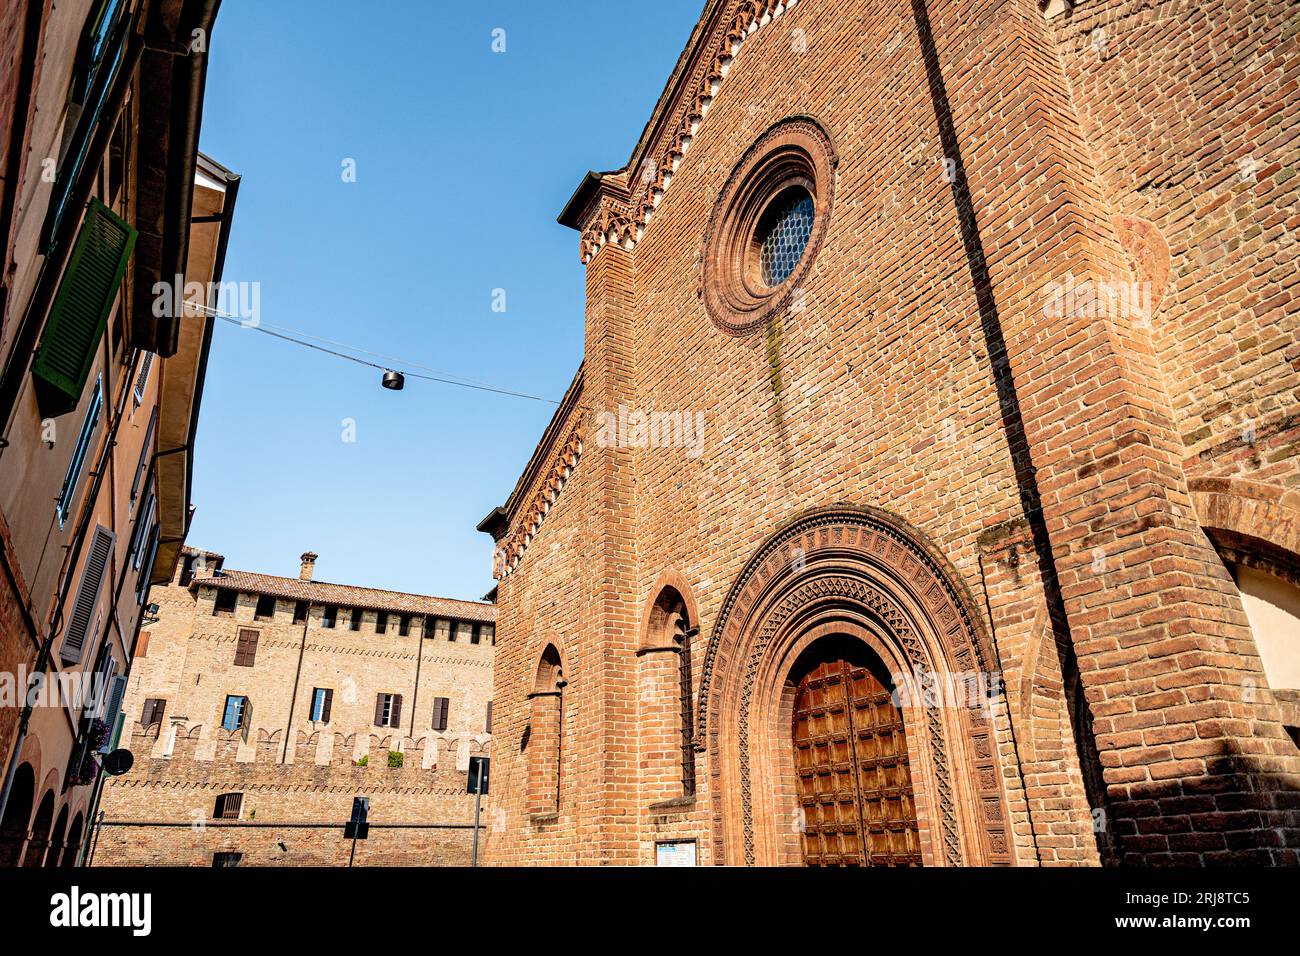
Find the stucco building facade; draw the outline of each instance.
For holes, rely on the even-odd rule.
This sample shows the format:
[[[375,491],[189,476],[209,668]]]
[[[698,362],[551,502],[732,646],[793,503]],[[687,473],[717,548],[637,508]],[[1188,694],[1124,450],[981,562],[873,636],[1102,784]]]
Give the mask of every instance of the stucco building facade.
[[[104,818],[92,838],[94,865],[348,865],[353,843],[342,832],[356,796],[369,798],[369,836],[356,846],[354,865],[463,865],[470,861],[475,800],[466,790],[471,757],[490,756],[495,609],[493,605],[314,581],[316,554],[304,553],[299,579],[225,569],[222,555],[187,548],[173,580],[149,593],[157,615],[145,624],[125,697],[123,743],[136,757],[131,772],[108,781],[102,803]]]
[[[1296,339],[1297,164],[1296,15],[1292,4],[917,0],[913,3],[709,0],[626,166],[586,177],[560,217],[578,232],[587,292],[585,353],[572,386],[508,500],[479,526],[497,541],[498,613],[494,826],[485,852],[492,863],[1038,865],[1295,864],[1300,847],[1300,752],[1297,747],[1300,629],[1300,348]]]
[[[198,151],[204,81],[217,4],[203,0],[165,0],[148,4],[126,0],[15,0],[0,7],[0,776],[0,866],[72,866],[80,860],[104,755],[115,745],[112,735],[150,581],[168,581],[190,523],[192,454],[212,330],[203,308],[216,305],[240,177]],[[172,309],[178,279],[191,289],[192,304]]]

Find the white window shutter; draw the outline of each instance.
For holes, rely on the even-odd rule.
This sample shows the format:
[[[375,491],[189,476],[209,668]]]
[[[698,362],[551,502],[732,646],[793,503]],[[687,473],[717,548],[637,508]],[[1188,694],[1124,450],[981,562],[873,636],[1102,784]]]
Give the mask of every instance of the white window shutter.
[[[81,580],[67,618],[68,624],[61,647],[61,658],[65,663],[77,664],[81,662],[103,582],[113,550],[115,539],[114,533],[97,525],[91,538]]]

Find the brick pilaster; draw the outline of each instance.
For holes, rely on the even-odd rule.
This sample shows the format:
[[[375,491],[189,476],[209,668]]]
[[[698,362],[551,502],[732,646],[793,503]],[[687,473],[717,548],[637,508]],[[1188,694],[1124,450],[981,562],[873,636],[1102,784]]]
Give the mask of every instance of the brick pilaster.
[[[1281,727],[1235,587],[1195,519],[1181,465],[1182,449],[1149,338],[1130,318],[1087,308],[1050,316],[1044,307],[1048,285],[1070,274],[1080,283],[1129,279],[1047,28],[1033,4],[1007,0],[973,20],[967,3],[913,1],[942,146],[957,170],[951,188],[1028,520],[1041,530],[1034,543],[1049,586],[1063,607],[1097,738],[1109,810],[1126,862],[1295,861],[1300,835],[1293,810],[1300,763]],[[997,157],[1018,156],[1018,176],[1007,176]]]

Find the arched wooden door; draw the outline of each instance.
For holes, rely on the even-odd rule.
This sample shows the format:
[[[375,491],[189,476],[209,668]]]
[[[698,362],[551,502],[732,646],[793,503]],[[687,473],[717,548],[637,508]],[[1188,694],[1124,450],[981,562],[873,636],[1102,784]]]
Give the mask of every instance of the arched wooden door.
[[[792,725],[798,798],[802,813],[803,862],[810,866],[920,866],[921,858],[907,744],[902,717],[887,688],[870,668],[832,653],[806,671],[797,684]]]

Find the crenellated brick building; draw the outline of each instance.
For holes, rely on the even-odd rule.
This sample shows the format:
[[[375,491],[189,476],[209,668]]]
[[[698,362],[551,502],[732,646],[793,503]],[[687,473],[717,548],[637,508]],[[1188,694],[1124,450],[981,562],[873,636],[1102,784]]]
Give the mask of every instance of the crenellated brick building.
[[[489,835],[486,858],[493,863],[1031,865],[1297,863],[1300,842],[1300,362],[1297,252],[1300,115],[1294,52],[1300,25],[1294,3],[982,0],[710,0],[625,166],[586,176],[559,219],[579,232],[587,295],[585,355],[571,388],[509,499],[479,526],[497,541],[499,629],[494,785],[500,824]]]
[[[104,822],[93,842],[94,864],[211,865],[216,862],[268,865],[347,865],[352,845],[342,832],[356,795],[370,798],[370,838],[357,844],[356,865],[443,865],[469,862],[474,799],[466,794],[469,757],[490,753],[495,610],[492,605],[313,581],[316,554],[304,554],[299,579],[225,569],[222,555],[187,548],[172,583],[150,590],[154,618],[143,630],[125,699],[123,744],[136,757],[132,771],[107,783],[103,798]]]

